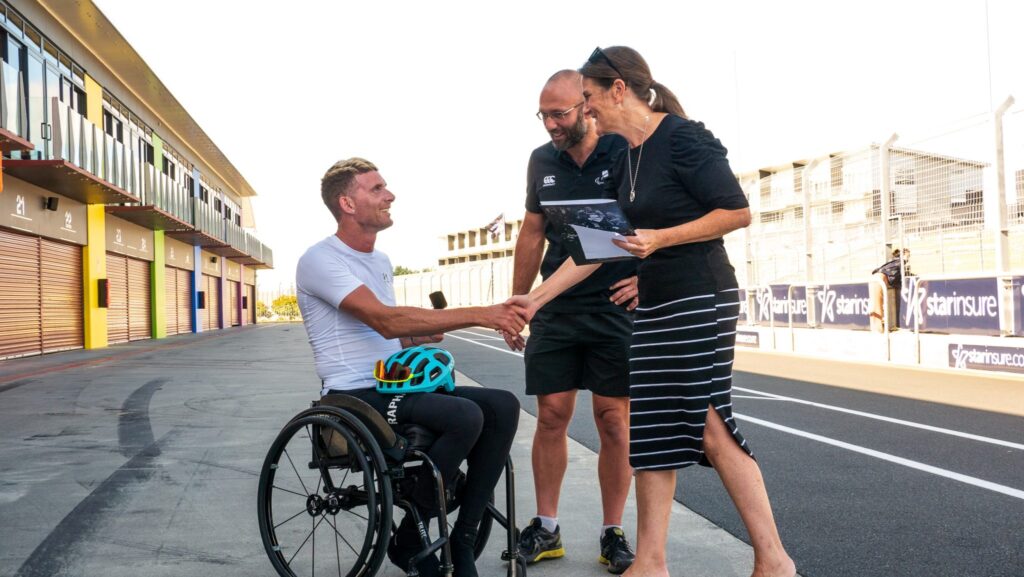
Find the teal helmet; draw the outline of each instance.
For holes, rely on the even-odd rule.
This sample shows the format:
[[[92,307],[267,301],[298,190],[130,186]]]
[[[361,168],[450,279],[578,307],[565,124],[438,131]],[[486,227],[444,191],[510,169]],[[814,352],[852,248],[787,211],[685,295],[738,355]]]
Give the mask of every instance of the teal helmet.
[[[378,392],[391,394],[421,392],[431,392],[443,387],[445,391],[453,391],[455,386],[454,360],[451,354],[444,349],[425,346],[416,346],[403,349],[393,354],[374,369]]]

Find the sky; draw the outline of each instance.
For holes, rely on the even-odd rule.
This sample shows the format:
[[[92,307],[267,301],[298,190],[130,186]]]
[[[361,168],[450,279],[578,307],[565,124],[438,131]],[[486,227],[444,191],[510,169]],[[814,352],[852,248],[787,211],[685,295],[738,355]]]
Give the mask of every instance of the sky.
[[[334,232],[335,223],[318,196],[320,176],[337,160],[359,155],[375,163],[397,197],[392,210],[395,226],[381,234],[376,246],[389,254],[393,264],[412,268],[435,267],[445,233],[484,226],[502,212],[509,220],[522,217],[529,152],[549,139],[535,115],[543,82],[556,70],[581,66],[595,46],[630,45],[646,57],[655,79],[675,92],[691,118],[702,121],[727,146],[734,171],[741,172],[885,141],[892,133],[928,135],[963,120],[982,118],[1012,94],[1024,105],[1024,35],[1012,29],[1024,20],[1024,3],[1014,0],[716,1],[479,2],[175,0],[154,13],[153,4],[136,0],[93,0],[257,191],[253,203],[257,236],[274,250],[275,270],[258,273],[261,291],[291,285],[298,256],[309,246]]]

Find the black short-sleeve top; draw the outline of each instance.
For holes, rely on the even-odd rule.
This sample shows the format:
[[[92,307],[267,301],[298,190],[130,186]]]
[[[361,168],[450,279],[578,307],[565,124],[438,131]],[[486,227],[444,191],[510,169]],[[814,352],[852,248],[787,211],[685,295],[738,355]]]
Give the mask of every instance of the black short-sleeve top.
[[[611,163],[615,154],[624,151],[629,144],[619,135],[605,135],[600,138],[594,150],[581,167],[566,152],[556,150],[550,142],[540,146],[531,155],[527,172],[526,211],[543,214],[540,203],[544,201],[577,200],[600,198],[612,198],[612,190],[605,184],[610,177]],[[610,301],[612,285],[622,279],[636,274],[636,260],[607,262],[588,278],[563,293],[544,306],[544,311],[566,313],[616,312],[626,314],[625,308]],[[561,232],[545,217],[545,236],[549,244],[541,265],[541,277],[546,279],[557,270],[570,255],[561,238]]]
[[[642,155],[639,147],[620,152],[614,162],[612,175],[618,201],[635,229],[660,229],[672,227],[695,220],[716,209],[739,209],[749,207],[748,202],[727,161],[725,148],[703,124],[670,114],[663,119],[643,145]],[[718,238],[709,241],[672,246],[657,251],[642,262],[639,271],[640,302],[671,300],[682,295],[736,288],[737,282],[722,239]],[[630,201],[630,165],[634,171],[635,197]]]

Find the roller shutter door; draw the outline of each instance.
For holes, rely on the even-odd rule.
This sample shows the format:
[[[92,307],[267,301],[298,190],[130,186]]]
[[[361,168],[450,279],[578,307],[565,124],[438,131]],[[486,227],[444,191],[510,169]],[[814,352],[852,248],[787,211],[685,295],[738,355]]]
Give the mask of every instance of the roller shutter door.
[[[150,262],[113,254],[107,253],[107,271],[109,296],[108,319],[108,343],[116,343],[151,338],[151,292]]]
[[[230,319],[230,326],[236,326],[241,325],[239,307],[239,283],[236,281],[229,281],[227,283],[227,289],[229,293]]]
[[[191,271],[167,266],[165,275],[166,297],[166,324],[168,336],[192,332],[191,313],[191,301],[192,297],[191,286]]]
[[[177,289],[177,278],[176,269],[172,267],[165,267],[165,329],[168,336],[179,334],[179,327],[177,313],[177,301],[179,292]]]
[[[179,333],[187,333],[193,331],[191,316],[192,298],[192,272],[187,270],[180,269],[176,269],[177,281],[177,320]]]
[[[151,322],[151,264],[146,261],[128,258],[127,263],[129,303],[129,340],[135,340],[148,339],[152,337]]]
[[[8,232],[0,230],[0,358],[37,354],[41,352],[41,336],[42,332],[39,251],[37,238]]]
[[[79,246],[60,243],[40,238],[40,277],[42,313],[42,349],[44,353],[84,347],[84,327],[82,265],[82,250]]]
[[[203,275],[206,294],[206,309],[203,318],[203,330],[210,330],[219,328],[220,311],[221,307],[220,302],[219,278],[207,275]]]
[[[129,299],[127,273],[127,257],[108,253],[107,258],[108,302],[107,318],[108,322],[108,343],[113,344],[129,341]]]

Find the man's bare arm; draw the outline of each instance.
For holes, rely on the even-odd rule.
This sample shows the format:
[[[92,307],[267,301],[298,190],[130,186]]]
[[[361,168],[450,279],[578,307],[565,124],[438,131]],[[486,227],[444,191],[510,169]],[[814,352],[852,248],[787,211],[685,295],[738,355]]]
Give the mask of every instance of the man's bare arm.
[[[367,286],[361,286],[345,297],[339,306],[340,309],[354,316],[386,338],[424,337],[472,326],[480,326],[517,333],[521,331],[525,325],[525,312],[517,306],[502,304],[485,307],[470,307],[439,310],[400,306],[391,307],[380,302]]]
[[[528,294],[539,272],[545,240],[544,231],[545,222],[543,214],[526,211],[517,241],[514,254],[514,264],[512,294]]]

